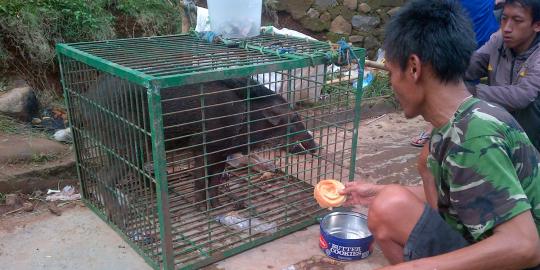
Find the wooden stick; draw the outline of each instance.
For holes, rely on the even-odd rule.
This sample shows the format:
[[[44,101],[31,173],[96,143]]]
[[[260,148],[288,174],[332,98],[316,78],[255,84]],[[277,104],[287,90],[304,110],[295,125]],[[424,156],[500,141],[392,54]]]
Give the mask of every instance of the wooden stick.
[[[369,60],[365,60],[365,66],[369,67],[383,70],[388,71],[384,64],[377,62]]]
[[[24,209],[24,207],[22,207],[17,209],[4,213],[3,216],[6,216],[10,214],[18,212]]]
[[[332,80],[326,81],[326,84],[333,84],[342,82],[346,82],[354,80],[358,78],[358,76],[354,74],[353,73],[350,77],[350,78],[347,76],[341,78],[337,78]]]
[[[380,116],[367,122],[365,125],[367,126],[374,122],[375,122],[381,119],[387,115],[385,114],[384,114]]]
[[[388,71],[384,64],[375,61],[367,60],[366,58],[365,62],[365,66],[368,67],[379,69],[386,71]],[[353,73],[350,78],[345,76],[345,77],[326,81],[326,84],[333,84],[341,82],[347,80],[354,80],[358,78],[358,76],[357,75]]]

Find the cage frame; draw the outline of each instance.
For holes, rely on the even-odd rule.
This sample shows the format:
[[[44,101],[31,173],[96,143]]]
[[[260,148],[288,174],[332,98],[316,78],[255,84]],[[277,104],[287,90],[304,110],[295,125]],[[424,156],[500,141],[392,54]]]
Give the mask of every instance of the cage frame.
[[[154,269],[175,269],[170,212],[164,141],[164,131],[160,90],[164,88],[220,80],[237,77],[242,77],[282,70],[289,70],[319,65],[325,65],[338,62],[339,55],[329,44],[324,42],[274,34],[265,36],[261,38],[291,39],[298,43],[305,42],[313,45],[318,49],[307,52],[290,52],[285,54],[264,45],[261,40],[256,38],[238,41],[239,47],[244,50],[277,57],[278,62],[257,64],[257,63],[219,69],[212,68],[202,71],[186,72],[163,76],[153,76],[132,68],[124,66],[79,49],[75,46],[124,42],[133,42],[164,38],[184,37],[199,38],[195,33],[155,37],[147,37],[73,43],[68,44],[60,43],[55,46],[58,58],[66,57],[85,64],[95,69],[118,77],[140,86],[146,88],[151,133],[153,165],[157,199],[157,208],[161,246],[161,265],[152,259],[119,228],[107,219],[106,215],[92,204],[88,199],[83,196],[82,200],[89,208],[108,224]],[[318,222],[317,216],[311,220],[307,220],[295,225],[279,230],[271,235],[264,236],[219,254],[186,266],[181,269],[196,269],[239,253],[302,229]],[[362,84],[358,83],[356,89],[354,112],[350,167],[348,181],[354,180],[354,173],[360,114],[360,104],[362,96]],[[62,85],[68,111],[68,118],[71,126],[73,120],[70,108],[71,103],[68,92],[68,87],[65,82],[63,61],[59,60]],[[351,48],[358,58],[358,73],[363,74],[364,68],[365,48]],[[81,158],[79,152],[75,151],[76,167],[80,186],[84,187],[81,174],[80,163]],[[81,147],[75,139],[75,149]],[[208,46],[227,46],[222,43]]]

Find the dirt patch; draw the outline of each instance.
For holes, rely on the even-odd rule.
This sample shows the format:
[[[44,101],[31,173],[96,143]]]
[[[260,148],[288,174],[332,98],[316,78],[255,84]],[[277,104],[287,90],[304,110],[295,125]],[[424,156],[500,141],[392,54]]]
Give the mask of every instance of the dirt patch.
[[[343,270],[345,266],[344,263],[330,259],[330,258],[322,256],[314,256],[309,259],[297,263],[285,269],[304,270]]]
[[[67,146],[51,140],[39,137],[28,136],[17,134],[12,135],[6,134],[0,134],[0,163],[6,164],[21,163],[30,163],[32,162],[37,163],[55,160],[63,156],[70,151],[68,146]]]
[[[0,193],[14,193],[21,192],[28,193],[49,188],[61,188],[66,185],[72,185],[76,183],[76,175],[74,155],[71,149],[70,145],[62,144],[42,137],[25,134],[6,134],[0,133]]]
[[[7,205],[0,205],[0,232],[2,231],[8,233],[13,232],[17,228],[25,228],[27,224],[34,223],[51,218],[51,217],[58,216],[57,214],[53,213],[49,210],[49,204],[41,200],[25,200],[25,202],[31,201],[34,205],[32,212],[23,211],[23,210],[9,214],[5,214],[8,212],[2,212],[3,209],[7,209]],[[56,203],[54,204],[59,212],[61,213],[70,209],[80,207],[84,207],[84,204],[80,201],[70,201],[72,202]],[[23,204],[21,203],[14,207],[19,207]]]

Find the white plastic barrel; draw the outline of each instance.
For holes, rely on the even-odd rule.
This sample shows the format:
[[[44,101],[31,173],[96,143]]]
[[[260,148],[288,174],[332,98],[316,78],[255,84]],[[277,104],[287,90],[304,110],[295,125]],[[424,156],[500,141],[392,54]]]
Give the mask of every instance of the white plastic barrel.
[[[256,36],[260,34],[261,18],[262,4],[262,0],[207,0],[211,30],[216,34],[221,35],[225,38],[244,38]]]

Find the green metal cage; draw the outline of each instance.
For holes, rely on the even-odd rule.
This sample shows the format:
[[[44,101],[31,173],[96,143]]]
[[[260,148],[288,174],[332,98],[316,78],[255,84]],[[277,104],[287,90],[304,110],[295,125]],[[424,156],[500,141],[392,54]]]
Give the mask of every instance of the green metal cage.
[[[319,180],[331,178],[346,181],[354,179],[362,87],[365,49],[355,48],[342,56],[328,43],[285,36],[266,34],[245,40],[232,40],[209,43],[195,34],[125,39],[57,45],[63,86],[73,133],[78,173],[84,203],[114,228],[154,269],[195,269],[285,235],[315,223],[326,210],[319,208],[313,197],[313,187]],[[358,60],[341,67],[334,65],[351,56],[353,51]],[[266,118],[259,118],[275,108],[282,113]],[[316,143],[312,150],[303,147],[306,140]],[[278,104],[269,104],[269,99],[278,100]],[[310,134],[299,139],[299,134]]]

